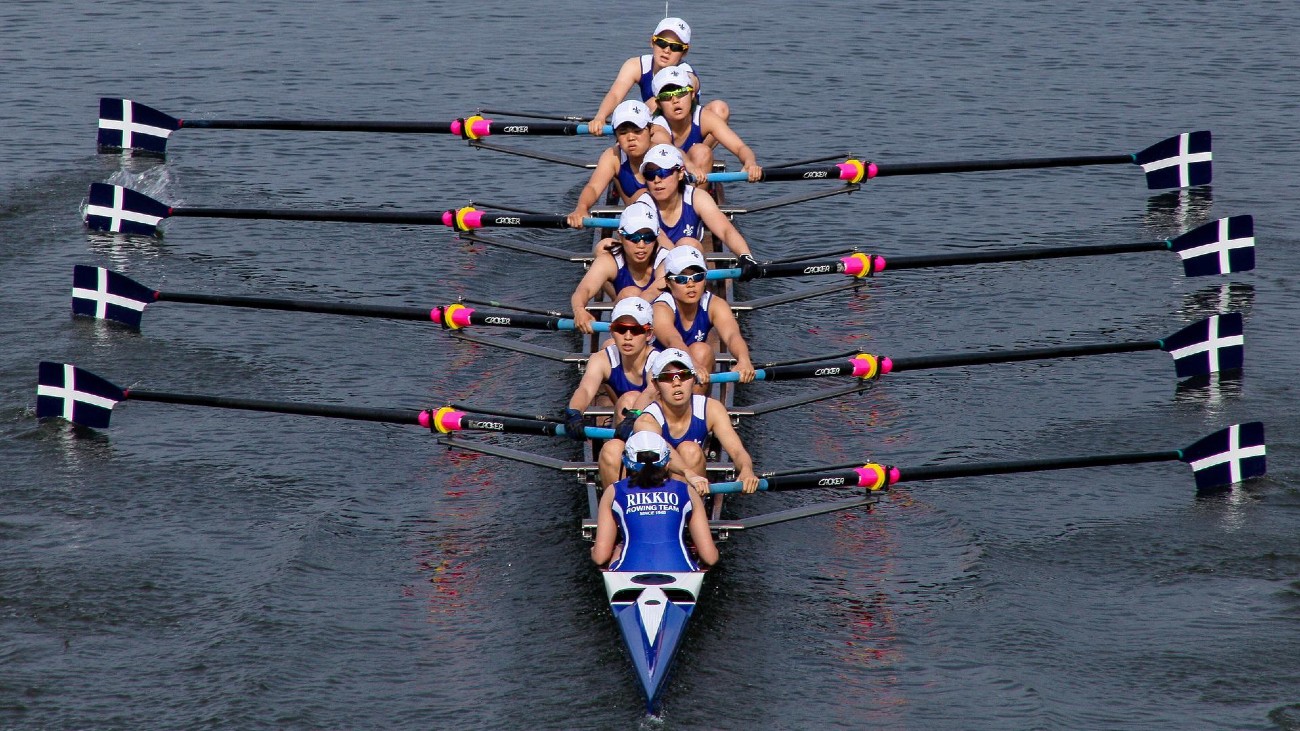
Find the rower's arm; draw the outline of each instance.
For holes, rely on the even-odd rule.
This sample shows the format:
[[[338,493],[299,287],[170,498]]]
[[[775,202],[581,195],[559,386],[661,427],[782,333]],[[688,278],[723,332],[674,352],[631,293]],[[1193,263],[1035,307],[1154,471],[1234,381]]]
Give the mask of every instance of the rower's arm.
[[[584,375],[569,402],[567,408],[585,411],[592,403],[598,394],[602,385],[609,375],[610,364],[603,351],[599,351],[589,357]]]
[[[609,90],[602,101],[597,112],[590,122],[594,134],[601,134],[606,120],[618,104],[626,97],[628,92],[637,82],[640,76],[640,57],[633,57],[625,61]]]
[[[718,333],[720,341],[726,344],[728,351],[735,356],[738,368],[743,366],[752,370],[752,363],[748,346],[741,333],[733,312],[728,304],[720,298],[714,297],[710,306],[709,317]]]
[[[711,134],[725,148],[736,156],[745,170],[759,169],[755,154],[749,147],[729,126],[722,118],[708,109],[704,109],[701,113],[701,133],[706,137]]]
[[[618,161],[616,154],[611,147],[603,153],[599,159],[596,167],[582,191],[573,211],[568,216],[568,225],[572,228],[582,228],[582,219],[588,215],[592,207],[599,199],[617,173]]]
[[[746,240],[725,213],[723,213],[711,196],[704,191],[697,188],[694,195],[694,208],[707,228],[719,239],[723,242],[730,251],[738,256],[753,254]]]
[[[731,419],[725,405],[715,399],[710,398],[707,405],[706,421],[710,430],[718,441],[720,445],[735,465],[740,480],[746,483],[744,492],[752,492],[757,489],[758,483],[751,458],[731,423]]]
[[[689,490],[692,507],[692,511],[689,524],[689,531],[692,542],[695,547],[700,564],[705,567],[712,566],[718,562],[719,554],[708,523],[708,513],[702,498],[693,490]]]
[[[597,522],[595,540],[591,550],[591,555],[593,562],[600,566],[608,564],[612,557],[617,538],[618,528],[613,514],[612,505],[615,491],[608,486],[604,486],[597,512]]]
[[[571,297],[570,305],[574,313],[575,327],[581,332],[591,334],[590,324],[596,319],[587,311],[588,303],[595,297],[606,282],[613,280],[617,272],[617,265],[612,256],[602,251],[596,258]]]
[[[681,335],[676,328],[674,312],[668,305],[657,301],[653,306],[654,320],[654,330],[656,338],[666,348],[678,348],[686,351],[687,347]]]

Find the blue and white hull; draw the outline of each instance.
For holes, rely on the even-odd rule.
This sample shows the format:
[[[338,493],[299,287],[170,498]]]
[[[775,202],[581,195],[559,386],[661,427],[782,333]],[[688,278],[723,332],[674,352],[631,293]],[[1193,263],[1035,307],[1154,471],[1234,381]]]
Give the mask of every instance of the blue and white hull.
[[[645,695],[647,711],[653,713],[701,589],[705,572],[662,573],[605,571],[603,576],[610,607],[619,626]]]

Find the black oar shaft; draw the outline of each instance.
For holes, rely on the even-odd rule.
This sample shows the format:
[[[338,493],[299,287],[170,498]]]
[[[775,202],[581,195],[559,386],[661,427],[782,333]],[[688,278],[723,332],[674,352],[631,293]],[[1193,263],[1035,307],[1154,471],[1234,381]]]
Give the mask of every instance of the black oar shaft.
[[[877,163],[875,177],[1006,170],[1120,164],[1130,164],[1134,162],[1132,154],[1118,155],[1078,156],[970,161],[904,163]]]
[[[790,490],[821,487],[831,487],[858,486],[860,477],[856,470],[844,470],[846,471],[823,472],[786,476],[773,475],[766,478],[766,491],[772,491]]]
[[[559,330],[559,323],[561,318],[551,316],[502,312],[475,312],[468,317],[471,325],[484,325],[546,330]]]
[[[834,164],[829,166],[811,166],[764,168],[760,181],[777,181],[826,179],[835,180],[840,178],[840,168]]]
[[[248,130],[323,131],[402,133],[437,133],[448,134],[452,132],[451,123],[446,122],[394,121],[305,120],[225,120],[219,119],[203,120],[180,120],[180,128],[196,128]]]
[[[1062,258],[1169,250],[1168,242],[1162,241],[1106,245],[1096,245],[1053,247],[1038,247],[1015,250],[993,251],[975,251],[962,253],[903,257],[886,257],[886,271],[936,267]]]
[[[421,412],[408,410],[352,407],[332,405],[246,399],[220,396],[212,396],[137,390],[126,390],[127,399],[187,405],[337,418],[377,422],[419,425]]]
[[[811,262],[779,263],[759,264],[757,268],[759,277],[765,278],[842,273],[846,270],[843,262],[839,260]],[[892,269],[892,261],[888,263]]]
[[[271,298],[236,296],[222,296],[191,293],[169,292],[156,292],[156,300],[161,301],[289,311],[420,321],[432,321],[431,310],[414,307],[347,304]]]
[[[446,225],[443,212],[407,212],[376,210],[355,210],[351,211],[298,209],[258,209],[186,207],[169,209],[169,216],[239,219],[371,223],[417,225]],[[484,227],[551,228],[559,229],[568,228],[567,218],[559,215],[524,215],[483,213],[480,225]]]
[[[892,358],[892,372],[1022,361],[1156,350],[1161,348],[1161,341],[1134,341],[1130,342],[1087,344],[1079,345],[953,354]]]
[[[830,377],[850,375],[854,375],[854,365],[850,362],[831,364],[823,362],[803,365],[791,365],[766,367],[762,368],[765,381],[772,381],[816,377]]]
[[[898,482],[915,481],[1040,471],[1071,469],[1089,467],[1124,465],[1179,460],[1182,455],[1178,450],[1129,453],[1016,461],[991,462],[961,465],[896,468],[900,475]]]

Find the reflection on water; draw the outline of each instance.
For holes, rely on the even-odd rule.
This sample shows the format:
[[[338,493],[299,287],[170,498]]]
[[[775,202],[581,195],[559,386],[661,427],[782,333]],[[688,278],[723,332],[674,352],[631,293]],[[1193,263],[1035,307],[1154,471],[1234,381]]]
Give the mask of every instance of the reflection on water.
[[[1210,219],[1213,202],[1213,193],[1212,186],[1207,186],[1169,191],[1148,197],[1144,225],[1154,231],[1179,233],[1189,231]]]
[[[1252,283],[1234,281],[1215,284],[1184,295],[1180,313],[1191,320],[1200,320],[1216,314],[1238,312],[1248,319],[1255,300],[1255,287]]]
[[[1239,400],[1243,393],[1243,371],[1239,370],[1220,372],[1185,379],[1177,384],[1175,394],[1175,403],[1203,405],[1208,415],[1220,412],[1227,399]]]

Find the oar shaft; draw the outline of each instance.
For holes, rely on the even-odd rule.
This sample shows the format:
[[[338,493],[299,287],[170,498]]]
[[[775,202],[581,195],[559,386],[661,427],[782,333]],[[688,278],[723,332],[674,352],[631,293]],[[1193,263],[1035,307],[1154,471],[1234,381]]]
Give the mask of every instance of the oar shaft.
[[[1122,164],[1131,164],[1135,161],[1131,154],[1117,155],[1074,156],[970,161],[903,163],[875,163],[875,177],[1008,170]]]
[[[408,410],[350,407],[344,406],[235,398],[230,397],[134,390],[125,390],[126,397],[131,400],[149,401],[186,405],[337,418],[377,422],[419,425],[421,412]]]
[[[1161,346],[1160,341],[1134,341],[1130,342],[1087,344],[1080,345],[993,351],[975,353],[949,354],[895,358],[890,358],[889,372],[1024,361],[1055,358],[1062,358],[1106,354],[1159,350]]]
[[[1039,247],[1013,250],[991,251],[977,251],[949,254],[902,257],[888,257],[885,261],[885,270],[901,270],[964,265],[1103,255],[1169,250],[1169,244],[1164,241],[1103,245],[1095,245],[1052,247]]]
[[[215,119],[207,120],[178,120],[181,128],[197,128],[243,130],[322,131],[401,133],[426,134],[431,133],[449,134],[453,132],[451,122],[391,121],[309,120],[271,120],[267,119],[231,120]]]
[[[186,217],[304,221],[373,223],[420,225],[443,225],[443,212],[411,212],[368,210],[341,211],[337,210],[222,208],[188,207],[170,209],[170,216]]]
[[[894,468],[899,476],[890,482],[903,482],[1041,471],[1173,461],[1181,459],[1181,452],[1176,450],[1144,452],[1014,461],[992,462],[961,465]]]
[[[878,481],[883,485],[884,471],[876,472],[864,466],[853,469],[781,476],[773,475],[760,479],[758,489],[764,491],[779,491],[818,488],[863,487]],[[737,481],[732,482],[714,483],[710,485],[710,492],[718,494],[732,494],[742,492],[743,483]]]
[[[186,303],[301,312],[419,321],[438,321],[430,309],[412,307],[350,304],[256,297],[228,296],[173,292],[155,292],[156,300]]]

